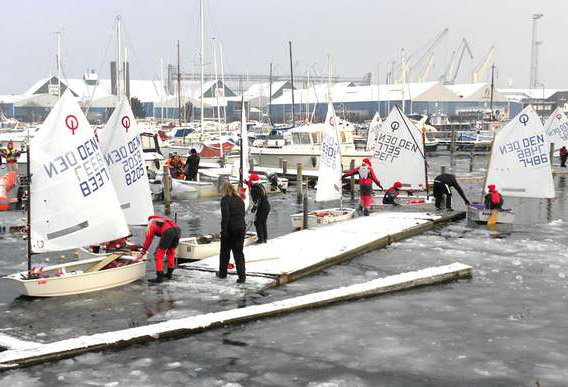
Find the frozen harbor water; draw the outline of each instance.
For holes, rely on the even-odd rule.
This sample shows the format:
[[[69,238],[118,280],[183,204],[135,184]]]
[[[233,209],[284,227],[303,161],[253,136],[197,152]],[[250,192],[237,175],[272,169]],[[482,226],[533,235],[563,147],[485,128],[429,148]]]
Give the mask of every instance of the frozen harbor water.
[[[25,340],[43,342],[143,324],[257,303],[262,303],[365,281],[378,277],[459,261],[474,267],[474,279],[379,297],[208,332],[177,340],[162,341],[110,353],[93,353],[58,362],[0,374],[0,385],[48,386],[53,385],[191,385],[374,386],[534,385],[538,380],[542,386],[563,386],[568,380],[568,340],[564,334],[566,318],[568,264],[565,237],[568,214],[566,204],[567,180],[563,177],[556,177],[557,199],[550,202],[543,200],[508,200],[509,205],[519,209],[515,228],[492,233],[482,228],[471,228],[463,221],[370,253],[283,287],[258,293],[255,289],[213,279],[206,289],[192,287],[191,283],[152,287],[140,283],[100,293],[52,300],[16,300],[0,285],[0,332]],[[219,215],[218,202],[178,203],[174,208],[185,230],[210,232],[218,230]],[[284,198],[271,198],[273,211],[268,227],[273,236],[290,232],[289,214],[299,209],[293,193]],[[1,239],[0,273],[8,273],[23,266],[24,243],[12,237]],[[480,184],[466,184],[464,188],[474,200],[479,197]],[[432,169],[436,171],[448,163],[447,157],[432,158]],[[460,159],[457,166],[458,174],[466,171],[468,160]],[[480,160],[474,173],[481,175],[485,164]],[[3,223],[16,214],[1,214]],[[456,208],[462,208],[461,200],[456,198]],[[134,230],[139,237],[143,230]]]

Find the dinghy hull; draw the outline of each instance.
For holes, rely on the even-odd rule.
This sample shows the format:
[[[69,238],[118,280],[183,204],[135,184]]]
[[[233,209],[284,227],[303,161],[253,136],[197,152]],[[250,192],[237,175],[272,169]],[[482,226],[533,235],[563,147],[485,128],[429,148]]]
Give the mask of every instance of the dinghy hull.
[[[347,220],[353,218],[355,213],[355,209],[347,208],[333,208],[329,209],[325,209],[314,211],[308,211],[308,227],[312,227],[321,224],[328,224],[342,221]],[[303,219],[303,213],[298,213],[296,214],[292,214],[291,217],[292,224],[294,229],[298,229],[302,227]]]
[[[491,210],[485,208],[482,203],[474,203],[468,206],[467,217],[468,221],[473,223],[480,224],[487,224],[488,221],[491,215]],[[513,224],[515,215],[511,209],[503,209],[499,210],[496,223],[499,224]]]
[[[188,238],[181,238],[178,246],[176,255],[179,261],[182,262],[190,261],[191,262],[196,261],[219,254],[220,250],[220,240],[214,240],[209,243],[199,244],[196,237],[190,237]],[[247,232],[244,242],[244,246],[250,245],[258,240],[255,232]]]
[[[27,271],[13,274],[2,278],[7,284],[21,295],[32,297],[53,297],[73,295],[109,289],[127,284],[145,278],[146,272],[146,260],[136,261],[124,258],[132,262],[124,266],[89,272],[88,270],[101,262],[106,257],[100,257],[58,265],[48,266],[44,268],[42,277],[34,279],[22,279],[28,275]]]

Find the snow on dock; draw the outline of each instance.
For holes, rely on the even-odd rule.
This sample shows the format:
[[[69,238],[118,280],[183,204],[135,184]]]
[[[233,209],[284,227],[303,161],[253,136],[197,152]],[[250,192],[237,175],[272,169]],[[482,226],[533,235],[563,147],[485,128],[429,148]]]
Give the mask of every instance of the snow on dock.
[[[261,276],[275,279],[272,286],[277,286],[297,279],[372,250],[385,247],[391,243],[422,233],[433,228],[435,225],[465,218],[465,212],[436,213],[432,212],[380,212],[367,217],[360,217],[350,220],[300,231],[269,240],[267,244],[257,244],[245,247],[247,277]],[[197,262],[179,265],[183,268],[189,270],[218,271],[219,259],[217,255]],[[233,268],[229,273],[236,273]]]
[[[374,296],[395,291],[471,277],[472,267],[459,263],[429,268],[421,270],[380,278],[367,282],[292,298],[262,305],[257,305],[162,322],[151,325],[69,339],[46,344],[39,344],[35,347],[27,347],[0,352],[0,370],[29,366],[35,364],[76,356],[82,353],[98,351],[166,338],[192,334],[220,327],[307,309],[326,306],[334,303]]]

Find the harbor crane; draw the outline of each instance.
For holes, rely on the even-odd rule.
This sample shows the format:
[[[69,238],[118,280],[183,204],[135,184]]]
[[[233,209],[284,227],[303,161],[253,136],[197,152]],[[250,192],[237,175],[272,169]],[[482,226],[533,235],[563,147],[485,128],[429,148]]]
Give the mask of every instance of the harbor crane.
[[[495,46],[493,45],[484,59],[477,68],[472,74],[472,83],[477,83],[481,81],[484,77],[484,75],[487,69],[489,64],[492,60],[494,56],[495,50]]]
[[[471,60],[473,60],[473,54],[467,41],[464,37],[457,48],[458,49],[453,51],[450,62],[445,72],[441,77],[441,81],[446,84],[454,84],[457,78],[463,59],[466,50]],[[456,66],[456,55],[459,51],[459,58]]]

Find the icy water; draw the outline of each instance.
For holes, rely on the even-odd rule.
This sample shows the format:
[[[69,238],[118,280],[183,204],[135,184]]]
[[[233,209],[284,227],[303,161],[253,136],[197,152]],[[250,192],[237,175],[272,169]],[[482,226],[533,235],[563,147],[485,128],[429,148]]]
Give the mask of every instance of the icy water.
[[[555,177],[557,197],[554,201],[507,199],[507,204],[518,210],[515,228],[495,232],[458,222],[364,255],[283,287],[259,292],[227,281],[221,286],[212,277],[210,288],[194,287],[191,283],[153,287],[139,283],[99,293],[51,300],[17,300],[0,284],[0,331],[22,339],[41,342],[118,329],[257,303],[263,303],[370,280],[379,277],[458,261],[474,267],[473,279],[412,290],[210,331],[178,339],[133,346],[120,351],[84,354],[75,358],[0,374],[0,386],[302,386],[536,386],[568,386],[567,290],[568,256],[566,249],[568,177]],[[217,201],[176,204],[173,210],[185,231],[218,232],[220,213]],[[288,215],[300,209],[293,192],[283,197],[273,197],[269,229],[271,237],[291,232]],[[13,237],[0,239],[0,274],[26,268],[23,260],[25,243]],[[468,183],[463,186],[471,199],[479,199],[480,183]],[[431,170],[436,171],[450,162],[446,156],[431,157]],[[459,158],[455,170],[460,175],[467,174],[469,160]],[[485,161],[476,161],[474,175],[482,177]],[[19,214],[0,214],[2,223],[11,223]],[[454,209],[464,209],[460,197],[455,199]],[[60,259],[59,254],[49,257],[52,263]],[[144,230],[137,229],[134,233],[140,237]]]

